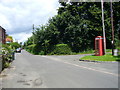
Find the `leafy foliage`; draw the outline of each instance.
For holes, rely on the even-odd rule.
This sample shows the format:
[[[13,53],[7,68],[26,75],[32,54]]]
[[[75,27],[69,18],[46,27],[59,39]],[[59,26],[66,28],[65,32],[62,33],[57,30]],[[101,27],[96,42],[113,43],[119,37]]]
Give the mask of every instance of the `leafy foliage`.
[[[50,54],[54,55],[54,54],[58,55],[63,54],[63,55],[67,54],[71,54],[72,52],[68,45],[66,44],[57,44],[54,49]]]
[[[14,51],[22,45],[18,44],[18,42],[10,42],[12,43],[2,44],[2,61],[3,65],[2,69],[9,67],[11,62],[12,62],[12,61],[14,57]]]
[[[103,35],[102,26],[102,21],[101,14],[102,16],[101,7],[101,3],[97,2],[72,2],[68,3],[64,2],[60,2],[61,6],[58,10],[58,15],[55,16],[50,19],[47,24],[36,28],[35,32],[34,32],[32,37],[29,38],[27,42],[25,42],[25,46],[36,44],[34,48],[35,48],[34,51],[35,54],[39,54],[41,52],[45,54],[49,54],[50,53],[54,50],[54,46],[61,43],[66,44],[69,46],[73,53],[74,52],[78,52],[94,49],[94,38],[97,36],[101,36]],[[106,40],[107,44],[107,48],[111,49],[111,44],[112,38],[111,34],[112,32],[111,27],[110,4],[111,3],[107,2],[105,3],[104,4],[104,8],[105,22]],[[114,24],[115,32],[115,43],[119,42],[118,41],[118,37],[120,34],[120,5],[119,7],[120,2],[117,2],[113,3]],[[115,45],[117,45],[116,43]]]
[[[33,53],[34,51],[35,44],[31,45],[30,45],[26,47],[26,50],[29,52]]]
[[[16,49],[22,46],[17,42],[10,42],[12,43],[7,43],[7,46],[8,44],[11,48],[15,50]]]
[[[5,68],[9,67],[12,57],[11,52],[12,54],[12,51],[10,47],[8,45],[4,44],[3,46],[2,44],[2,55],[3,53],[2,60],[3,60],[2,63],[3,63],[3,67],[1,68]]]

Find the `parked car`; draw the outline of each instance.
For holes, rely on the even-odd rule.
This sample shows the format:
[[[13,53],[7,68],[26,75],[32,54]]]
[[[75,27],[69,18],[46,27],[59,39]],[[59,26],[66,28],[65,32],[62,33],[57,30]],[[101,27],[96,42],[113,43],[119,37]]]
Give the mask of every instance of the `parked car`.
[[[21,53],[22,48],[18,48],[17,47],[16,52]]]

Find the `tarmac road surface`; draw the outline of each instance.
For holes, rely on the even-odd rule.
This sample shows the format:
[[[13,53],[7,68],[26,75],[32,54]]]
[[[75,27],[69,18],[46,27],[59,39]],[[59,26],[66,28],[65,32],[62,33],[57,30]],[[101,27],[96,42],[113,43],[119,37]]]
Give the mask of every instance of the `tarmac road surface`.
[[[29,53],[24,50],[23,49],[21,53],[16,53],[16,60],[14,60],[10,68],[4,70],[1,75],[0,78],[2,78],[2,88],[118,88],[118,63],[116,62],[103,62],[99,63],[89,62],[85,62],[79,61],[79,58],[86,55],[73,55],[55,56],[49,56],[33,55]]]

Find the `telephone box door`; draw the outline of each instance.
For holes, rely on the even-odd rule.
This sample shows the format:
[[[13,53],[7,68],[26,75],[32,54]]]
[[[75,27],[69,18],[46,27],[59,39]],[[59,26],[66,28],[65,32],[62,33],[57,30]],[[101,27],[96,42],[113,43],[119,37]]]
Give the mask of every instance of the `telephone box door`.
[[[100,56],[104,55],[104,51],[103,38],[102,36],[97,36],[95,39],[95,54],[96,56]]]

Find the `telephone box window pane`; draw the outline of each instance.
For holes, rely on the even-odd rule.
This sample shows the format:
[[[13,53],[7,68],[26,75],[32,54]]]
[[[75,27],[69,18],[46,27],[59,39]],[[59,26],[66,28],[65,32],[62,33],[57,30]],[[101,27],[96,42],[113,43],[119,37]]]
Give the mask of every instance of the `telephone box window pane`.
[[[99,54],[99,40],[96,40],[96,54]]]

